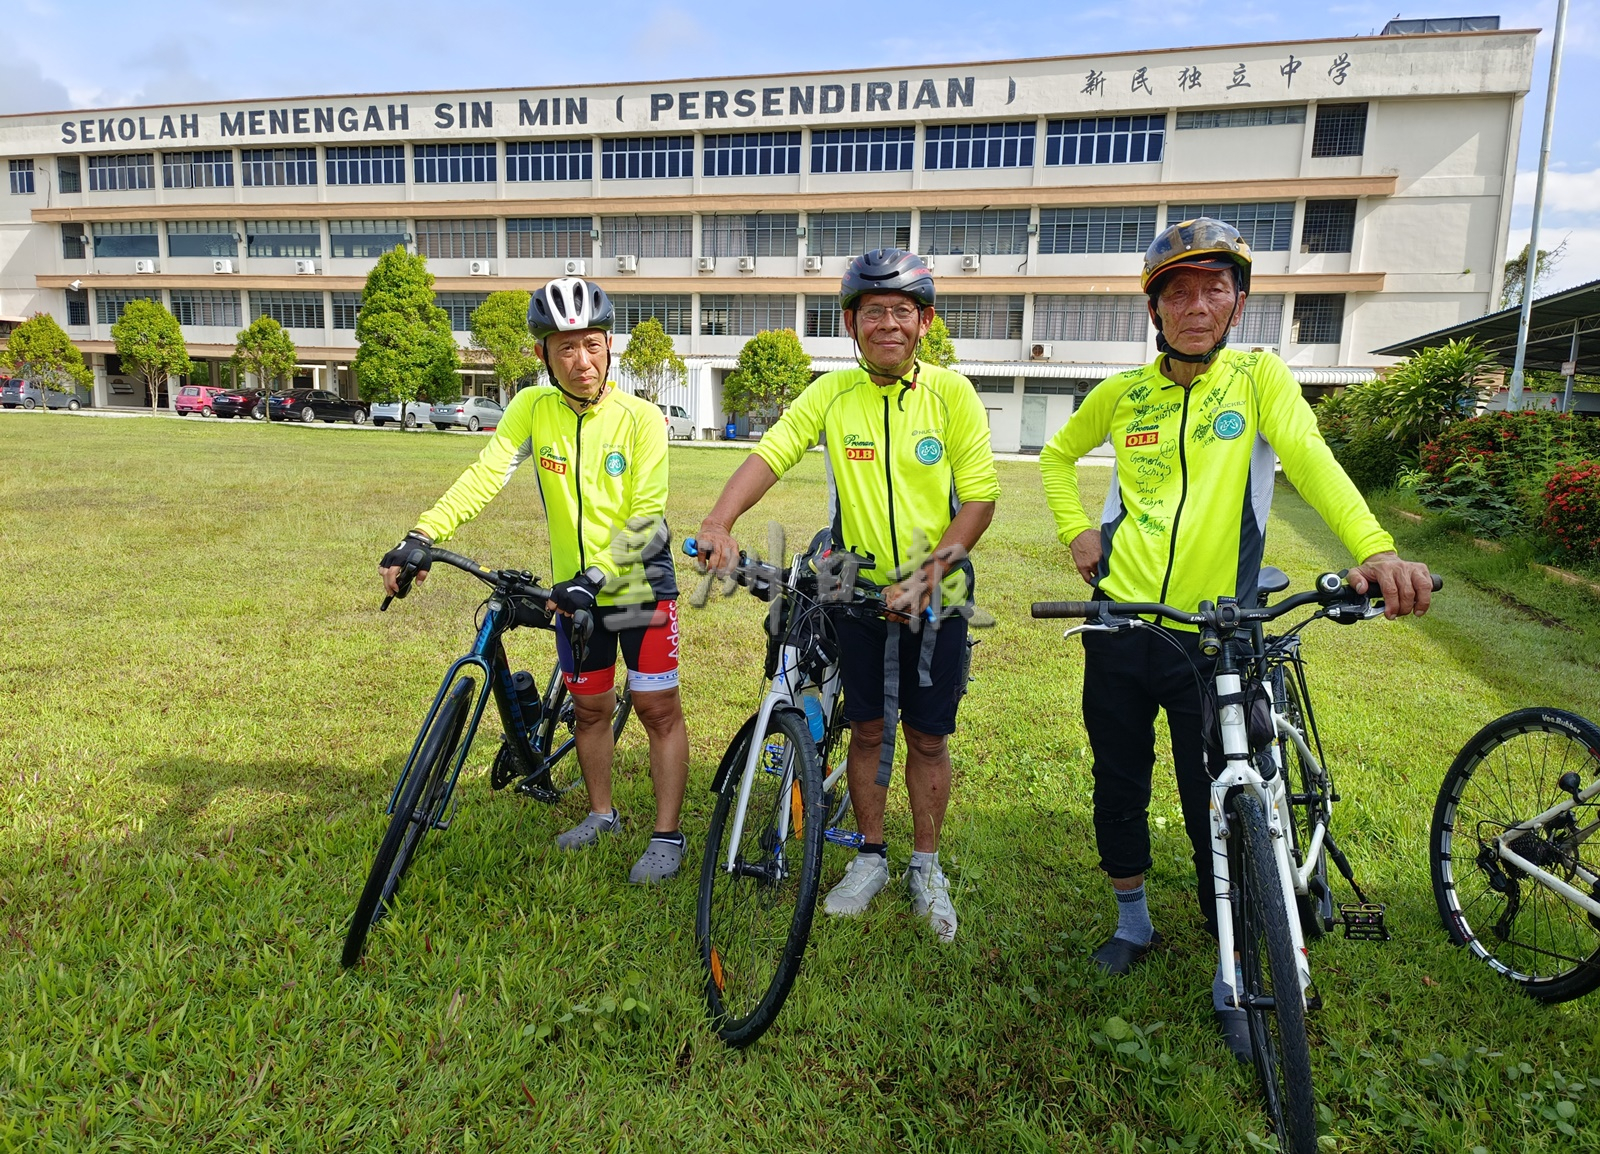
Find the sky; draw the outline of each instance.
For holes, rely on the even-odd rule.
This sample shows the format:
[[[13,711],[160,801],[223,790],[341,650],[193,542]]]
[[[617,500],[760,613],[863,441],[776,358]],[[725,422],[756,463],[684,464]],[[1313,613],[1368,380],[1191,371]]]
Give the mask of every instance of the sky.
[[[0,113],[322,94],[582,84],[995,59],[1374,34],[1390,19],[1499,14],[1502,28],[1541,28],[1533,80],[1525,106],[1510,249],[1519,253],[1529,236],[1556,2],[1453,0],[1396,12],[1393,1],[1310,5],[1252,0],[1100,0],[989,6],[940,0],[871,6],[822,0],[791,7],[707,0],[688,3],[612,0],[602,6],[472,0],[455,4],[409,0],[140,0],[0,0],[9,46],[0,69]],[[1600,4],[1577,0],[1569,14],[1541,236],[1544,250],[1566,241],[1565,257],[1540,287],[1541,294],[1600,278],[1600,117]]]

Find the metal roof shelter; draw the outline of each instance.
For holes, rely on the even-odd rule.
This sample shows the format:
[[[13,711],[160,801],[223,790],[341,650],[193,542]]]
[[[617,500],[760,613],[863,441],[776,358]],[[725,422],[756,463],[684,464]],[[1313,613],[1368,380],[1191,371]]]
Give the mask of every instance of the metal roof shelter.
[[[1565,362],[1578,359],[1573,348],[1589,337],[1590,361],[1600,368],[1600,279],[1535,300],[1532,306],[1525,367],[1560,372]],[[1376,355],[1401,357],[1471,336],[1499,362],[1509,366],[1514,358],[1520,309],[1513,307],[1372,351]]]

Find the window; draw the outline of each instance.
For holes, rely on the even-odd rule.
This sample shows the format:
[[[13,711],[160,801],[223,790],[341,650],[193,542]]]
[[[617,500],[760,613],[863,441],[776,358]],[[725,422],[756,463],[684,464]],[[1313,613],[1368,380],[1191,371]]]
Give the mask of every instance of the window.
[[[13,159],[9,161],[10,184],[12,195],[31,195],[35,192],[34,169],[34,163],[32,159]]]
[[[768,132],[706,136],[704,142],[704,176],[743,176],[797,174],[800,170],[801,132]]]
[[[1181,130],[1212,128],[1250,127],[1295,124],[1304,124],[1306,117],[1305,105],[1282,106],[1192,111],[1178,111],[1176,129]]]
[[[955,169],[1031,167],[1034,162],[1036,123],[1028,121],[965,125],[930,126],[926,131],[925,169]]]
[[[430,183],[492,183],[497,181],[497,146],[493,143],[469,143],[465,144],[418,144],[413,146],[414,181],[419,184]]]
[[[408,238],[404,221],[393,219],[329,220],[330,256],[334,258],[359,259],[375,259],[390,251],[405,245]]]
[[[88,254],[88,239],[85,233],[85,226],[80,223],[62,223],[61,228],[63,259],[76,260],[86,259]]]
[[[354,330],[360,310],[361,293],[354,291],[336,291],[331,294],[333,328],[337,330]]]
[[[85,326],[89,325],[88,290],[84,289],[73,290],[69,288],[65,290],[67,310],[67,325],[72,326]]]
[[[317,156],[314,148],[241,150],[241,163],[244,170],[244,186],[292,186],[313,185],[317,183]]]
[[[81,172],[79,158],[75,156],[63,156],[57,158],[58,180],[60,193],[81,193]]]
[[[526,259],[558,259],[587,258],[591,256],[593,219],[587,216],[578,217],[512,218],[506,221],[508,257]]]
[[[233,221],[168,221],[166,225],[169,257],[233,257],[239,255]]]
[[[1356,202],[1351,200],[1307,200],[1301,237],[1301,252],[1306,253],[1349,253],[1352,249]]]
[[[385,146],[327,147],[326,152],[326,184],[331,185],[404,184],[405,149],[402,144]]]
[[[655,137],[606,139],[602,141],[602,175],[604,179],[649,179],[693,176],[693,136]]]
[[[470,319],[473,312],[486,301],[488,293],[479,293],[446,292],[436,294],[435,303],[449,315],[452,332],[470,332]]]
[[[799,215],[791,213],[754,213],[738,215],[723,215],[707,214],[702,216],[702,253],[714,257],[765,256],[796,255],[798,251],[797,228]]]
[[[240,294],[236,291],[195,290],[173,290],[171,294],[171,312],[182,326],[209,326],[242,329]]]
[[[1027,254],[1029,210],[979,210],[923,211],[918,242],[921,250],[926,255],[967,254]]]
[[[1220,220],[1236,228],[1252,249],[1259,252],[1289,251],[1294,211],[1293,201],[1251,204],[1212,204],[1168,205],[1166,220],[1170,224],[1205,216]]]
[[[304,329],[320,329],[324,327],[323,296],[319,292],[265,291],[252,290],[249,295],[252,322],[268,315],[285,328]]]
[[[506,179],[511,182],[540,181],[589,180],[593,177],[593,154],[592,141],[586,139],[511,143],[506,144]]]
[[[1311,155],[1317,157],[1359,156],[1363,154],[1368,105],[1364,103],[1349,104],[1320,104],[1317,109]]]
[[[617,216],[601,218],[602,255],[606,257],[629,254],[644,258],[686,258],[692,256],[692,217],[688,215],[651,215],[647,216]]]
[[[113,325],[120,320],[127,305],[134,300],[147,300],[159,303],[160,293],[152,290],[111,289],[96,289],[95,294],[97,322],[102,325]]]
[[[149,189],[154,187],[153,153],[89,156],[88,161],[90,191]]]
[[[1029,383],[1024,384],[1024,395],[1075,395],[1080,391],[1076,386],[1068,384],[1042,383]]]
[[[1345,295],[1341,294],[1297,294],[1293,308],[1290,341],[1301,344],[1338,344],[1341,339]]]
[[[231,187],[234,183],[232,150],[163,153],[163,187],[178,188]]]
[[[159,242],[156,222],[140,222],[118,221],[114,222],[97,222],[92,225],[94,241],[94,255],[98,258],[144,258],[159,256]]]
[[[693,332],[693,318],[692,297],[688,294],[617,294],[612,296],[616,319],[614,331],[624,334],[631,332],[644,319],[653,317],[659,321],[668,335],[687,336]]]
[[[1229,338],[1239,346],[1278,346],[1280,340],[1283,309],[1285,298],[1281,293],[1247,296],[1242,318]]]
[[[267,220],[246,222],[247,254],[252,257],[297,258],[315,258],[320,256],[320,228],[317,221]]]
[[[915,128],[911,126],[879,128],[856,128],[832,130],[812,130],[811,169],[812,173],[908,171],[913,167]]]
[[[702,335],[750,336],[763,331],[795,328],[795,299],[793,295],[721,294],[701,294],[700,331]]]
[[[988,379],[980,378],[973,380],[975,391],[981,394],[1015,395],[1015,382],[1011,379]]]
[[[1048,341],[1085,341],[1144,342],[1150,324],[1144,296],[1096,294],[1074,295],[1057,295],[1039,294],[1034,299],[1033,339]]]
[[[1165,115],[1155,115],[1088,118],[1047,121],[1046,163],[1050,165],[1078,165],[1158,162],[1162,159],[1165,129]]]
[[[839,337],[848,335],[842,324],[842,313],[840,300],[837,294],[822,295],[807,295],[805,299],[805,337]]]
[[[944,319],[953,339],[1020,340],[1022,336],[1023,295],[950,295],[940,297],[936,306],[938,315]]]
[[[492,218],[416,220],[416,245],[420,254],[432,259],[483,259],[497,257],[496,221]]]
[[[1041,209],[1039,227],[1039,253],[1046,254],[1143,253],[1154,240],[1156,207],[1152,205],[1102,208]]]
[[[807,252],[813,255],[853,257],[877,248],[888,247],[910,249],[910,211],[867,211],[848,213],[809,213],[807,224]]]

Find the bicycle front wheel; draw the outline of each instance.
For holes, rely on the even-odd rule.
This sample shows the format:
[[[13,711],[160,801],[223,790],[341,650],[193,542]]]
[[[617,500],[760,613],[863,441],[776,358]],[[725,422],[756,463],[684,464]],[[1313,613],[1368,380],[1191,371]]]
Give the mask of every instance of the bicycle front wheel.
[[[1256,795],[1243,791],[1231,801],[1235,940],[1243,982],[1243,996],[1257,1073],[1282,1149],[1290,1154],[1313,1154],[1317,1149],[1314,1097],[1302,991],[1300,987],[1276,857],[1264,809]]]
[[[1600,773],[1600,726],[1562,710],[1534,708],[1516,711],[1489,724],[1469,741],[1452,765],[1441,788],[1431,825],[1430,850],[1433,886],[1441,918],[1454,943],[1466,947],[1533,997],[1549,1002],[1567,1001],[1600,987],[1600,921],[1500,855],[1501,836],[1570,798],[1559,782],[1568,773],[1576,774],[1579,787],[1587,788]],[[1504,845],[1518,857],[1579,890],[1600,897],[1600,885],[1584,880],[1600,876],[1600,799],[1591,799],[1542,824],[1519,831]]]
[[[1329,796],[1331,789],[1326,775],[1320,767],[1307,762],[1294,742],[1281,736],[1278,743],[1290,805],[1290,828],[1293,859],[1298,868],[1304,868],[1304,857],[1319,823],[1325,826],[1330,818]],[[1310,873],[1306,895],[1297,895],[1298,913],[1303,933],[1308,939],[1320,937],[1333,925],[1333,900],[1328,875],[1326,849],[1321,849]],[[1285,666],[1279,666],[1273,677],[1275,694],[1286,719],[1300,731],[1309,745],[1314,747],[1295,678]]]
[[[776,709],[759,736],[752,717],[724,756],[718,779],[723,782],[708,829],[697,908],[696,933],[706,975],[707,1008],[720,1038],[732,1046],[744,1048],[758,1039],[774,1021],[798,972],[809,934],[818,894],[824,821],[818,760],[806,721],[794,710]],[[758,749],[741,830],[736,839],[734,827],[745,767],[753,740]]]
[[[475,682],[467,677],[458,681],[435,716],[421,744],[417,758],[404,782],[349,928],[342,956],[343,967],[350,968],[360,961],[369,932],[385,914],[425,834],[440,815],[447,800],[450,769],[472,701]]]

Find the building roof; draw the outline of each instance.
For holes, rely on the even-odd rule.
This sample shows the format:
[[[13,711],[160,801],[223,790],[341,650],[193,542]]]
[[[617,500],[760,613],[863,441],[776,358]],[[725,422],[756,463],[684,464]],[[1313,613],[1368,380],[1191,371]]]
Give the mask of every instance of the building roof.
[[[1570,357],[1575,325],[1581,341],[1584,334],[1591,334],[1590,350],[1598,348],[1592,334],[1600,333],[1600,279],[1535,300],[1532,306],[1525,364],[1526,368],[1558,371]],[[1496,361],[1508,367],[1513,363],[1521,308],[1513,307],[1371,351],[1376,355],[1401,357],[1444,345],[1448,341],[1472,338],[1489,351]]]

